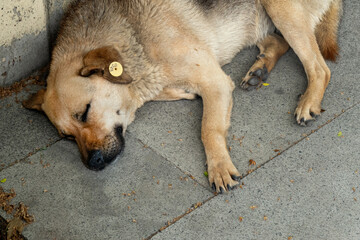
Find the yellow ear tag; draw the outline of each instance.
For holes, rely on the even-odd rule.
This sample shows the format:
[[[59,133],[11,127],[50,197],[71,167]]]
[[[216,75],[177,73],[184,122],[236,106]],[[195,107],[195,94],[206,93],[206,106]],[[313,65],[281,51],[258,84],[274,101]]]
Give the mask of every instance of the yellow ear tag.
[[[112,76],[117,77],[121,76],[123,72],[123,68],[121,64],[118,62],[112,62],[109,66],[109,71]]]

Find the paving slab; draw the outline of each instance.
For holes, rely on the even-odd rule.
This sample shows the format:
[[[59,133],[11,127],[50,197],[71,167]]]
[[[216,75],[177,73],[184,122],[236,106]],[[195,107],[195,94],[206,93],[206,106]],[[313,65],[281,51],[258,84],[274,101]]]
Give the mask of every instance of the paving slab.
[[[357,106],[317,132],[309,136],[309,140],[304,140],[274,159],[243,179],[244,183],[243,189],[238,189],[227,195],[219,195],[157,235],[152,239],[287,239],[319,239],[336,240],[340,239],[355,240],[360,239],[360,148],[356,147],[360,145],[360,130],[359,125],[360,105]],[[337,134],[342,131],[342,137]]]
[[[191,179],[172,164],[129,135],[124,156],[111,166],[100,172],[94,172],[87,169],[82,164],[78,150],[73,142],[62,140],[45,150],[38,152],[26,161],[17,164],[0,172],[0,179],[7,178],[6,182],[0,185],[5,189],[15,188],[17,195],[13,202],[23,201],[29,208],[29,213],[35,215],[36,222],[25,228],[23,235],[29,239],[78,239],[141,239],[147,237],[156,232],[168,222],[181,215],[198,202],[202,202],[214,195]]]
[[[237,86],[233,94],[234,102],[232,117],[232,126],[229,131],[228,144],[231,149],[230,154],[235,165],[244,176],[253,168],[249,167],[249,160],[253,159],[259,166],[264,163],[323,125],[346,109],[360,101],[360,86],[357,82],[358,70],[360,59],[354,52],[360,51],[357,39],[360,39],[360,33],[355,25],[360,7],[358,2],[345,2],[344,15],[340,25],[339,41],[340,47],[340,56],[336,63],[327,62],[332,72],[332,78],[325,95],[322,107],[326,110],[318,120],[308,127],[301,127],[295,124],[293,114],[297,105],[298,95],[304,92],[307,84],[306,75],[299,60],[292,50],[286,53],[276,65],[269,78],[269,86],[250,92],[240,89],[239,84],[255,60],[258,50],[254,48],[242,50],[232,62],[224,67],[225,72],[231,76]],[[137,112],[137,116],[134,123],[130,125],[128,131],[148,145],[158,153],[171,161],[177,166],[192,175],[202,184],[208,185],[208,181],[204,175],[205,167],[205,156],[200,136],[202,109],[201,99],[196,101],[162,102],[153,102],[147,104]]]
[[[30,93],[26,91],[23,91],[16,95],[14,94],[11,96],[0,100],[0,170],[26,157],[30,153],[35,152],[40,149],[59,140],[59,136],[56,130],[44,114],[35,111],[31,111],[23,108],[20,102],[27,97]],[[34,92],[40,88],[37,86],[28,86],[29,91]]]

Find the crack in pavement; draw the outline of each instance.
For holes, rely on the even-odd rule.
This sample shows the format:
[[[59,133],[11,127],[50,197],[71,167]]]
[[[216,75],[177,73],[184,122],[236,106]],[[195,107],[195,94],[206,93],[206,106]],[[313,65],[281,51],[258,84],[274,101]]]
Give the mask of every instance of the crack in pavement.
[[[26,155],[26,156],[20,159],[16,160],[13,162],[2,168],[0,168],[0,172],[16,165],[19,163],[25,162],[28,158],[34,155],[35,155],[40,152],[44,151],[48,148],[61,141],[65,139],[64,138],[60,138],[56,140],[51,142],[48,144],[42,147],[35,148],[35,149],[27,154]]]
[[[160,153],[151,147],[146,145],[142,140],[133,136],[138,141],[143,145],[148,147],[145,147],[151,150],[158,155],[162,157],[172,165],[176,167],[179,170],[185,175],[186,175],[196,183],[198,184],[210,192],[208,187],[205,186],[201,183],[196,180],[196,178],[189,173],[183,170],[178,166],[172,162],[166,157],[164,156]],[[132,135],[130,134],[129,134],[130,136]]]

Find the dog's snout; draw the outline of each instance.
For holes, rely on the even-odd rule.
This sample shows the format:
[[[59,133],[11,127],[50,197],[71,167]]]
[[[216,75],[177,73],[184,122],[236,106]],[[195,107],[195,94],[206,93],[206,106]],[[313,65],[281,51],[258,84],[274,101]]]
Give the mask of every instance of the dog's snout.
[[[105,163],[103,155],[101,151],[99,150],[94,150],[96,151],[91,151],[89,154],[88,161],[88,165],[91,170],[101,170],[105,168]]]
[[[123,135],[123,127],[120,125],[114,128],[114,132],[108,135],[102,140],[102,144],[100,145],[99,149],[93,150],[88,150],[87,159],[83,162],[89,169],[97,171],[102,170],[108,165],[115,161],[117,158],[123,151],[125,143]]]

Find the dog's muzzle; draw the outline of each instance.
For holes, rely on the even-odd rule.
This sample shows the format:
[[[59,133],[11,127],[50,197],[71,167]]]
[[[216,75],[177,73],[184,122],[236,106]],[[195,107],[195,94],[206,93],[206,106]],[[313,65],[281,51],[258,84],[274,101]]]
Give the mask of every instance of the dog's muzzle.
[[[102,170],[108,165],[116,160],[116,159],[123,151],[125,144],[124,138],[122,134],[123,130],[124,129],[121,126],[115,127],[115,136],[112,135],[106,136],[103,145],[101,149],[93,150],[88,151],[87,167],[91,170],[97,171]]]

